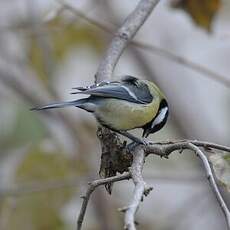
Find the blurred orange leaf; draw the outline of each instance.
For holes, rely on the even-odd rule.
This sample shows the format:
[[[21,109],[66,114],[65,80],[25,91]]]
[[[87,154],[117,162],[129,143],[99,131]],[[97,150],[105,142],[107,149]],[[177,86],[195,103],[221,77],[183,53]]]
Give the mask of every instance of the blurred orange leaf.
[[[172,4],[172,6],[176,8],[180,8],[186,11],[192,18],[195,23],[199,26],[204,28],[209,31],[211,31],[211,27],[215,16],[219,9],[221,4],[221,0],[201,0],[203,1],[197,0],[174,0]]]

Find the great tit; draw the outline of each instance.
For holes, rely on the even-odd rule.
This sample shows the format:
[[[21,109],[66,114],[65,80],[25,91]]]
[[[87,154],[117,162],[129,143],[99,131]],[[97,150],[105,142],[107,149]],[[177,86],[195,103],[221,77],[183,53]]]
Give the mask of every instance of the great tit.
[[[137,128],[143,128],[143,138],[147,138],[149,134],[154,133],[161,129],[165,124],[167,120],[169,111],[168,104],[164,95],[158,87],[153,82],[145,80],[141,80],[132,76],[123,76],[120,81],[103,82],[90,86],[72,88],[79,91],[71,93],[73,94],[84,94],[89,95],[89,97],[72,101],[56,103],[34,108],[31,110],[43,110],[73,106],[80,108],[92,113],[100,124],[127,137],[135,142],[143,144],[144,142],[138,138],[127,132],[127,130],[131,130]]]

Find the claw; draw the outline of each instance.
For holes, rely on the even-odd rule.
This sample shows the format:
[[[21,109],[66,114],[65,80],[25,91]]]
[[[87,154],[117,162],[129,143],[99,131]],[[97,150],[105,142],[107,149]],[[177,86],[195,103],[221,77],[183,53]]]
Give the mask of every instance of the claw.
[[[128,144],[126,147],[129,153],[131,153],[134,148],[141,144],[141,145],[148,146],[149,145],[149,141],[146,139],[144,138],[138,142],[134,141]]]
[[[148,146],[150,142],[145,138],[142,139],[142,143],[144,146]]]
[[[124,149],[127,147],[127,141],[123,141],[122,146],[121,148]]]
[[[132,153],[132,150],[138,145],[140,144],[136,142],[132,142],[130,143],[126,146],[127,150],[127,152]]]

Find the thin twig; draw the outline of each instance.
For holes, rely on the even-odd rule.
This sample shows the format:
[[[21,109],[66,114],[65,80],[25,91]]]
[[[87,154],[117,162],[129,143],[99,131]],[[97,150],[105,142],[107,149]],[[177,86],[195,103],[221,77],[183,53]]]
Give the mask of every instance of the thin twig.
[[[184,139],[184,140],[167,141],[159,142],[150,142],[150,146],[153,145],[157,145],[176,144],[184,142],[191,143],[199,147],[207,148],[211,148],[223,151],[228,152],[230,153],[230,147],[229,147],[222,145],[210,142],[205,141],[201,141],[195,140]]]
[[[230,229],[230,212],[225,202],[220,193],[214,178],[214,176],[207,158],[203,152],[196,146],[196,144],[200,146],[205,147],[209,144],[210,149],[212,145],[213,149],[214,148],[223,149],[227,150],[229,153],[229,148],[224,146],[223,147],[223,148],[219,145],[211,144],[207,142],[203,142],[195,141],[194,142],[185,141],[175,143],[150,145],[146,147],[146,155],[150,154],[159,155],[159,156],[168,158],[169,155],[176,150],[180,150],[189,149],[195,152],[197,156],[201,159],[207,175],[207,177],[210,183],[210,185],[213,191],[222,210],[225,216],[226,222],[229,229]]]
[[[188,141],[191,143],[197,146],[205,148],[211,148],[227,152],[230,152],[230,147],[229,147],[222,145],[217,144],[209,142],[200,141],[194,140],[196,141]]]
[[[79,177],[75,177],[73,178],[68,178],[60,180],[53,180],[46,182],[28,182],[26,183],[13,185],[5,188],[1,188],[0,191],[0,199],[3,199],[9,197],[19,197],[29,195],[31,195],[35,193],[42,193],[46,192],[50,190],[54,190],[70,188],[74,188],[80,185]],[[146,180],[155,181],[160,181],[160,183],[173,183],[171,182],[178,184],[191,184],[196,183],[198,184],[203,182],[202,177],[201,179],[199,175],[189,175],[191,174],[185,175],[176,175],[178,174],[172,175],[159,175],[155,175],[155,173],[150,173],[150,172],[144,174]],[[81,181],[84,180],[88,180],[81,177]]]
[[[91,195],[98,186],[104,185],[106,184],[115,182],[130,179],[131,177],[131,173],[124,173],[124,174],[116,176],[103,179],[96,180],[90,183],[85,195],[81,197],[83,198],[83,200],[79,215],[78,214],[77,226],[77,230],[79,230],[81,229],[85,214],[89,200]]]
[[[142,171],[145,159],[145,154],[143,149],[139,145],[133,152],[133,156],[134,156],[132,165],[130,169],[131,176],[133,181],[135,185],[135,189],[134,190],[132,199],[128,207],[126,208],[125,213],[125,229],[130,230],[134,230],[136,229],[135,224],[135,213],[136,213],[140,203],[142,200],[145,193],[146,191],[146,195],[153,188],[147,188],[147,186],[142,176]]]
[[[203,76],[216,81],[222,84],[227,87],[230,87],[230,79],[226,76],[218,73],[206,67],[192,61],[186,58],[172,52],[161,47],[151,44],[147,44],[146,42],[136,41],[138,40],[134,40],[130,42],[130,44],[149,52],[150,52],[155,55],[165,58],[182,65],[190,69],[199,73]],[[82,12],[78,9],[65,2],[66,3],[62,3],[64,7],[65,8],[69,10],[73,13],[87,21],[89,23],[93,25],[107,33],[113,34],[114,32],[115,31],[104,24],[96,20],[89,17]]]
[[[204,153],[196,146],[194,144],[190,143],[188,145],[192,151],[193,150],[201,160],[205,169],[207,178],[213,191],[224,214],[227,222],[228,229],[230,229],[230,213],[226,204],[224,200],[221,195],[217,185],[212,171],[208,160]]]

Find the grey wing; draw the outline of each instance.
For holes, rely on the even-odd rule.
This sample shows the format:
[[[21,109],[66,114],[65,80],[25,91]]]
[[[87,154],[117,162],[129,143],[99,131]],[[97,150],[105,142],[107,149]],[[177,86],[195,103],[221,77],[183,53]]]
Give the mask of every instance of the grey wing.
[[[102,81],[102,82],[94,84],[89,86],[83,87],[82,86],[78,87],[74,87],[71,89],[76,89],[80,91],[85,91],[87,90],[96,88],[102,86],[115,83],[120,83],[117,81],[110,82],[108,81]],[[77,94],[75,93],[70,93],[73,94]]]
[[[86,94],[94,96],[111,98],[115,98],[132,102],[142,104],[150,103],[152,101],[152,97],[147,90],[147,92],[146,92],[142,90],[135,87],[135,91],[133,88],[135,86],[130,87],[129,85],[123,85],[116,83],[112,84],[109,84],[89,89],[79,92],[73,93],[76,94]]]

